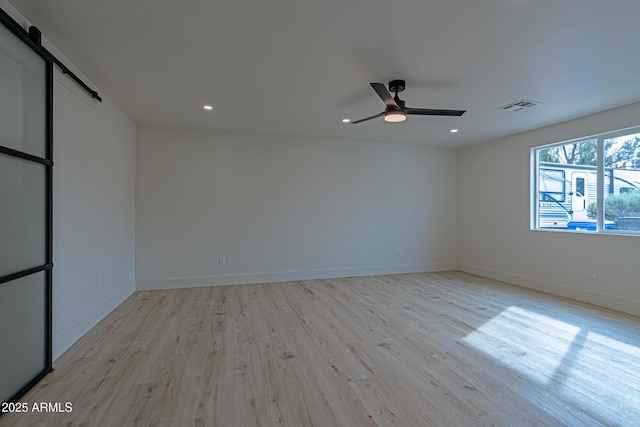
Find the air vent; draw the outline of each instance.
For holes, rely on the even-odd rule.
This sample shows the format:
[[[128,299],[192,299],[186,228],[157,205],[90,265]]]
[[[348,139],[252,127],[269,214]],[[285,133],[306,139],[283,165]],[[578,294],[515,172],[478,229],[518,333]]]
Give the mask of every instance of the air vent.
[[[524,99],[509,104],[499,108],[499,110],[512,111],[514,112],[519,111],[536,106],[542,104],[541,102],[529,100],[524,100]]]

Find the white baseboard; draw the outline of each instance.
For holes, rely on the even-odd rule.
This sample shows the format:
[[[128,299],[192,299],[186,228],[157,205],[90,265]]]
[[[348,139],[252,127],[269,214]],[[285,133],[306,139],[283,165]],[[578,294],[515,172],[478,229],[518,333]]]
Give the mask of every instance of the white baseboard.
[[[64,331],[53,338],[53,359],[54,361],[63,353],[92,328],[118,306],[135,291],[135,283],[129,283],[116,292],[108,299]]]
[[[392,265],[365,267],[294,271],[271,272],[207,276],[146,279],[137,279],[136,290],[152,290],[229,285],[278,282],[346,277],[410,273],[455,270],[458,264],[451,262],[438,262],[436,263]]]
[[[632,299],[619,297],[577,287],[561,283],[543,280],[495,269],[492,269],[474,265],[458,263],[458,270],[465,272],[506,282],[520,286],[556,295],[635,315],[640,315],[640,301]]]

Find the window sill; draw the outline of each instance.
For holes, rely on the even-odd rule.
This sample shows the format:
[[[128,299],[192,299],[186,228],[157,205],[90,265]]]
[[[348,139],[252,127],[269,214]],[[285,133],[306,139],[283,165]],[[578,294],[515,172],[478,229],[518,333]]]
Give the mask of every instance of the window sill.
[[[621,236],[640,237],[640,231],[624,230],[620,230],[612,229],[600,231],[578,230],[561,229],[545,228],[530,228],[531,231],[542,232],[562,233],[569,234],[597,235],[608,235]]]

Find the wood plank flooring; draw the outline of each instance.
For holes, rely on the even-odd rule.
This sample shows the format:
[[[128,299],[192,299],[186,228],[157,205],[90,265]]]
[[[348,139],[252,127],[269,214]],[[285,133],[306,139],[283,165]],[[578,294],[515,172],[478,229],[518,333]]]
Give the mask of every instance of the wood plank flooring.
[[[71,402],[73,412],[9,414],[0,417],[0,426],[259,426],[410,426],[640,426],[640,319],[459,272],[444,272],[156,291],[136,292],[55,362],[55,370],[23,398],[23,402]]]

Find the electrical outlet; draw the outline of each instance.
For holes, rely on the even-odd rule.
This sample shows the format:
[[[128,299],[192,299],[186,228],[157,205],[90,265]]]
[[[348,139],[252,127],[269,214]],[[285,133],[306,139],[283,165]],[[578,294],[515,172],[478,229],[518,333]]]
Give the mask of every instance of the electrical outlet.
[[[403,251],[401,250],[397,250],[396,255],[398,258],[402,257],[403,253]]]
[[[588,278],[594,280],[596,279],[596,269],[594,268],[590,268],[588,271]]]
[[[219,257],[218,260],[218,266],[224,266],[226,265],[226,261],[224,257]]]

